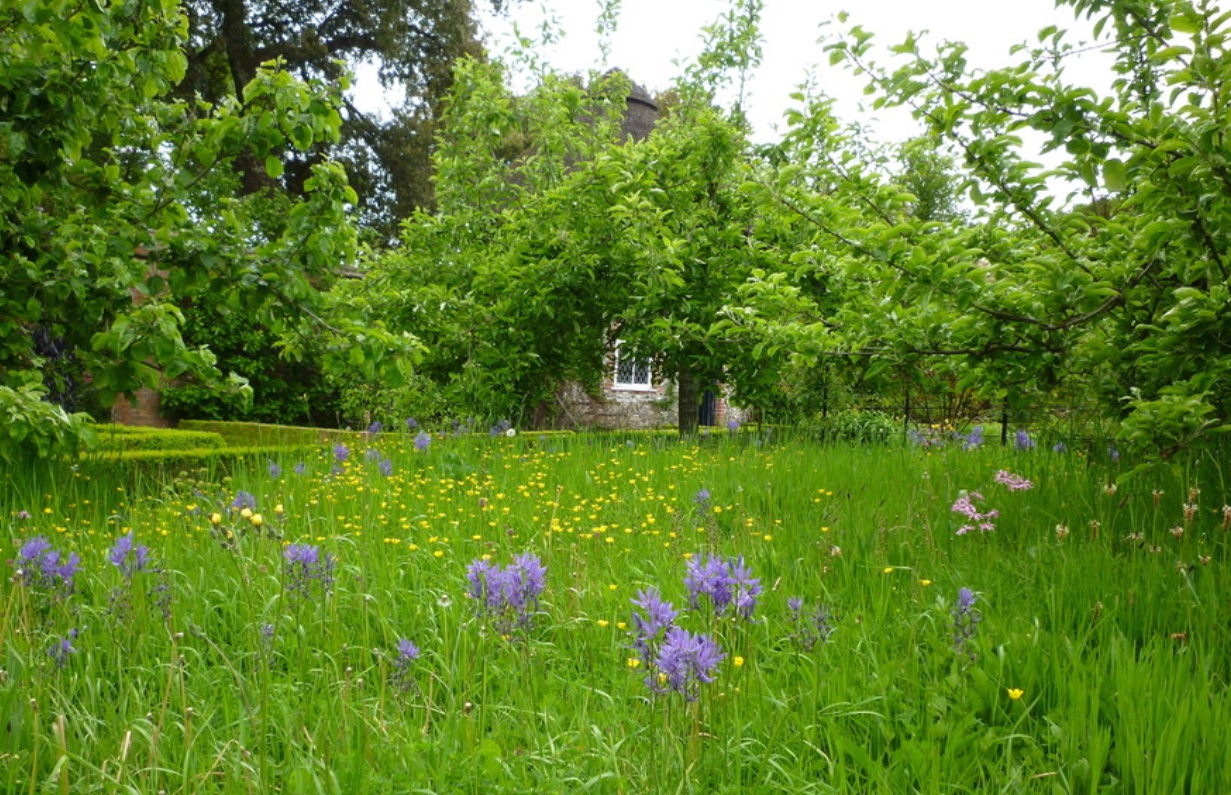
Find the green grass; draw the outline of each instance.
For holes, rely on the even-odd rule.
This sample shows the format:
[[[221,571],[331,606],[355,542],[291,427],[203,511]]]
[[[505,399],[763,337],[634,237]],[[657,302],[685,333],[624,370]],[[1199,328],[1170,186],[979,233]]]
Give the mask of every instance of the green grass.
[[[382,434],[374,444],[394,468],[385,478],[358,442],[337,474],[330,449],[274,456],[283,472],[272,477],[264,460],[238,464],[230,473],[116,483],[105,471],[7,473],[0,514],[14,546],[39,533],[84,560],[72,596],[58,599],[8,576],[0,593],[0,706],[9,729],[0,739],[0,792],[368,792],[1215,793],[1231,791],[1231,765],[1220,738],[1231,719],[1228,535],[1222,527],[1228,488],[1213,456],[1199,456],[1106,488],[1127,465],[1085,455],[818,445],[745,433],[684,443],[656,436],[438,437],[421,453],[408,435]],[[679,624],[715,636],[727,655],[696,703],[648,691],[645,667],[631,668],[631,598],[649,586],[684,608],[686,557],[707,552],[744,557],[765,588],[752,622],[685,610]],[[541,556],[549,573],[533,628],[505,638],[479,618],[466,593],[465,567],[482,554],[501,564],[528,550]],[[286,588],[282,551],[289,542],[317,544],[339,560],[332,592],[297,600]],[[978,490],[999,514],[994,532],[955,536],[962,519],[949,509],[962,490]],[[134,574],[131,590],[105,551],[128,530],[152,549],[155,569]],[[827,608],[835,631],[809,651],[801,646],[787,599]],[[978,631],[964,649],[954,651],[952,607],[962,586],[977,593]],[[392,675],[399,637],[422,647],[407,690]],[[260,528],[229,507],[239,489],[254,493]],[[1033,490],[1012,492],[992,480],[1001,467],[1033,479]],[[81,630],[62,669],[47,651],[73,627]],[[702,487],[712,493],[708,509],[692,499]]]

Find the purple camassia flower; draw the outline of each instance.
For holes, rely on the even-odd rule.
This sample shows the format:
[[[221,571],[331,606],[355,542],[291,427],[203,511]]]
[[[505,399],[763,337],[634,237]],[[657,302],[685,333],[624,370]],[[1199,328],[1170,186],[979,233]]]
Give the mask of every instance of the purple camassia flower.
[[[500,572],[500,568],[486,560],[476,558],[467,569],[466,577],[469,585],[468,596],[478,604],[480,613],[485,613],[494,611],[500,599],[500,589],[492,587],[494,575]]]
[[[690,605],[693,610],[699,609],[699,600],[702,595],[709,597],[713,604],[716,615],[722,613],[733,598],[733,588],[735,581],[726,562],[717,556],[704,555],[689,559],[686,565],[685,584],[689,591]]]
[[[696,701],[701,683],[712,683],[715,679],[715,669],[725,656],[715,641],[706,635],[694,635],[679,627],[671,627],[667,632],[654,663],[661,678],[652,673],[647,678],[647,684],[657,692],[665,692],[665,687],[681,694],[688,701]]]
[[[339,464],[344,462],[348,459],[350,452],[349,448],[344,443],[339,443],[334,446],[333,451],[335,459]]]
[[[378,464],[378,468],[382,475],[388,477],[392,475],[393,471],[393,464],[391,460],[387,458],[381,459]]]
[[[643,664],[649,669],[654,657],[653,648],[658,641],[661,632],[672,627],[679,613],[670,602],[663,601],[657,589],[652,588],[639,591],[636,599],[631,600],[632,604],[644,611],[644,615],[634,611],[632,617],[635,632],[633,646],[638,652]]]
[[[240,510],[246,508],[251,509],[255,509],[256,505],[256,501],[253,494],[243,490],[239,490],[231,504],[231,509]]]
[[[976,449],[982,446],[984,439],[984,435],[983,426],[979,425],[973,428],[968,434],[957,434],[956,437],[961,444],[964,450],[971,450]]]
[[[281,477],[282,473],[282,469],[280,465],[273,461],[268,462],[268,470],[270,477],[275,479]]]
[[[407,418],[405,421],[405,425],[408,431],[414,431],[418,426],[417,421],[413,418]]]
[[[410,672],[411,664],[420,657],[420,649],[408,639],[402,638],[397,642],[397,655],[393,661],[393,670],[390,682],[393,688],[403,693],[417,688]]]
[[[688,560],[685,583],[690,595],[690,605],[694,610],[699,608],[699,597],[704,595],[709,597],[714,607],[715,614],[722,614],[733,605],[739,616],[750,620],[756,605],[756,600],[762,591],[759,579],[753,577],[742,556],[736,559],[723,559],[716,556],[703,556]]]
[[[322,591],[327,594],[332,590],[334,569],[336,560],[329,552],[322,554],[318,546],[300,543],[288,546],[283,553],[284,563],[285,586],[288,592],[302,598],[308,598],[313,581],[319,583]]]
[[[295,464],[293,470],[296,475],[304,475],[307,470],[306,463],[300,462]]]
[[[427,433],[421,431],[415,438],[414,442],[415,446],[418,451],[426,451],[429,447],[431,443],[431,436]]]
[[[57,668],[62,669],[67,666],[70,656],[77,651],[72,645],[72,641],[78,636],[78,630],[74,628],[69,630],[68,634],[63,638],[52,645],[48,652]]]
[[[71,553],[62,563],[60,551],[54,549],[46,538],[40,535],[30,539],[21,546],[14,562],[27,586],[35,586],[59,591],[63,595],[67,595],[73,591],[75,573],[79,570],[80,558],[76,553]]]
[[[956,532],[957,535],[963,535],[977,529],[986,532],[994,530],[995,526],[993,521],[998,515],[998,510],[990,510],[986,512],[980,512],[973,502],[983,500],[983,496],[978,492],[963,493],[951,507],[951,511],[959,513],[971,521],[961,526]]]
[[[368,448],[365,452],[365,460],[370,461],[374,461],[378,460],[381,456],[380,451],[374,448]]]
[[[737,560],[727,562],[728,571],[735,587],[734,604],[737,614],[747,620],[751,620],[756,607],[757,599],[762,591],[759,578],[753,578],[750,570],[745,564],[741,555]]]
[[[1053,447],[1053,451],[1059,453],[1063,453],[1067,451],[1067,447],[1065,443],[1061,441],[1056,443]]]
[[[20,548],[18,554],[17,563],[25,568],[26,564],[33,564],[38,567],[43,556],[47,551],[51,549],[51,544],[46,538],[40,535],[26,541]]]
[[[954,634],[954,650],[961,653],[969,641],[974,637],[977,625],[981,619],[981,614],[973,608],[977,598],[969,588],[959,588],[956,604],[952,611]],[[970,654],[973,659],[973,653]]]
[[[732,419],[727,422],[728,430],[733,433],[739,430],[740,424],[738,420]]]
[[[518,627],[525,629],[530,627],[540,596],[545,588],[546,570],[538,557],[532,553],[526,553],[516,558],[506,569],[481,559],[474,560],[467,569],[468,596],[476,601],[480,615],[493,617],[501,634],[508,634],[513,628],[515,622]]]
[[[107,556],[109,562],[120,570],[121,574],[127,579],[131,579],[134,574],[145,569],[149,562],[150,555],[149,548],[144,545],[134,544],[133,531],[118,538],[110,549]]]
[[[367,433],[372,436],[379,434],[382,431],[383,427],[382,423],[378,421],[374,421],[368,426]]]
[[[398,656],[394,664],[404,668],[411,662],[418,659],[420,655],[420,650],[414,643],[407,639],[399,639],[397,646]]]
[[[545,589],[546,570],[538,556],[531,553],[525,553],[516,557],[510,569],[518,574],[518,580],[519,600],[525,602],[533,602],[536,607],[538,598]]]
[[[1120,452],[1113,446],[1108,446],[1108,452],[1109,458],[1114,462],[1118,462],[1120,458]]]
[[[1015,434],[1015,446],[1018,451],[1026,451],[1033,450],[1036,446],[1034,439],[1032,439],[1027,431],[1023,430],[1018,430]]]
[[[788,606],[792,614],[792,620],[796,625],[796,631],[792,634],[792,638],[804,651],[809,652],[813,649],[818,641],[826,642],[834,630],[832,623],[832,617],[824,607],[819,605],[806,622],[802,613],[803,603],[802,598],[793,597],[788,600]]]
[[[693,496],[693,501],[703,508],[708,507],[711,498],[711,494],[709,490],[702,488]]]

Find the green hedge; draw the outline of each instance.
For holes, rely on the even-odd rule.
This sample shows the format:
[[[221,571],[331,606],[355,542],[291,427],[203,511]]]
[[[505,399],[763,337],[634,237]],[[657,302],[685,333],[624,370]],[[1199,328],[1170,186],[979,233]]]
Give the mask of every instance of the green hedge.
[[[319,445],[340,442],[351,442],[363,435],[359,432],[352,431],[294,426],[273,425],[257,423],[198,420],[181,420],[178,429],[214,433],[220,435],[229,447],[274,447],[304,445]]]
[[[265,467],[271,461],[284,461],[298,453],[305,459],[317,455],[320,449],[318,445],[286,446],[219,447],[176,450],[145,450],[103,451],[81,456],[82,468],[88,470],[96,468],[106,471],[108,477],[143,476],[167,477],[190,473],[203,473],[212,476],[232,473],[237,467]]]
[[[137,451],[217,449],[225,446],[224,436],[214,432],[152,428],[141,428],[112,425],[102,425],[97,428],[97,439],[96,452],[119,451]]]

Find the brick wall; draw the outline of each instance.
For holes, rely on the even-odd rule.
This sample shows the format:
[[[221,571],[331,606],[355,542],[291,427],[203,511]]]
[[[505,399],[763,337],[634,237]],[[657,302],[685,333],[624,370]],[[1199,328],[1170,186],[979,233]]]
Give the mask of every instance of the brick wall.
[[[172,427],[173,423],[161,415],[160,408],[160,396],[158,392],[147,387],[139,389],[133,397],[136,401],[135,405],[122,395],[113,406],[111,414],[112,422],[120,425],[159,427],[164,428]]]

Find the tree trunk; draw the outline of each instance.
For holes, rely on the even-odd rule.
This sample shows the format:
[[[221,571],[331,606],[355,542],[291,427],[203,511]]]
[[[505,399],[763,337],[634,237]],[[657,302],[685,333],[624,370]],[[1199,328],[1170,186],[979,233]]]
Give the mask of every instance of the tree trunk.
[[[215,0],[215,8],[221,17],[221,31],[225,42],[228,63],[236,97],[244,103],[244,89],[256,76],[259,64],[252,32],[249,27],[246,0]],[[241,195],[250,195],[276,186],[276,182],[268,176],[263,160],[257,158],[250,150],[246,150],[235,159],[235,168],[241,179]]]
[[[698,411],[699,402],[698,384],[695,372],[685,366],[681,366],[677,374],[678,406],[677,420],[680,437],[695,435],[697,431],[699,418]]]

